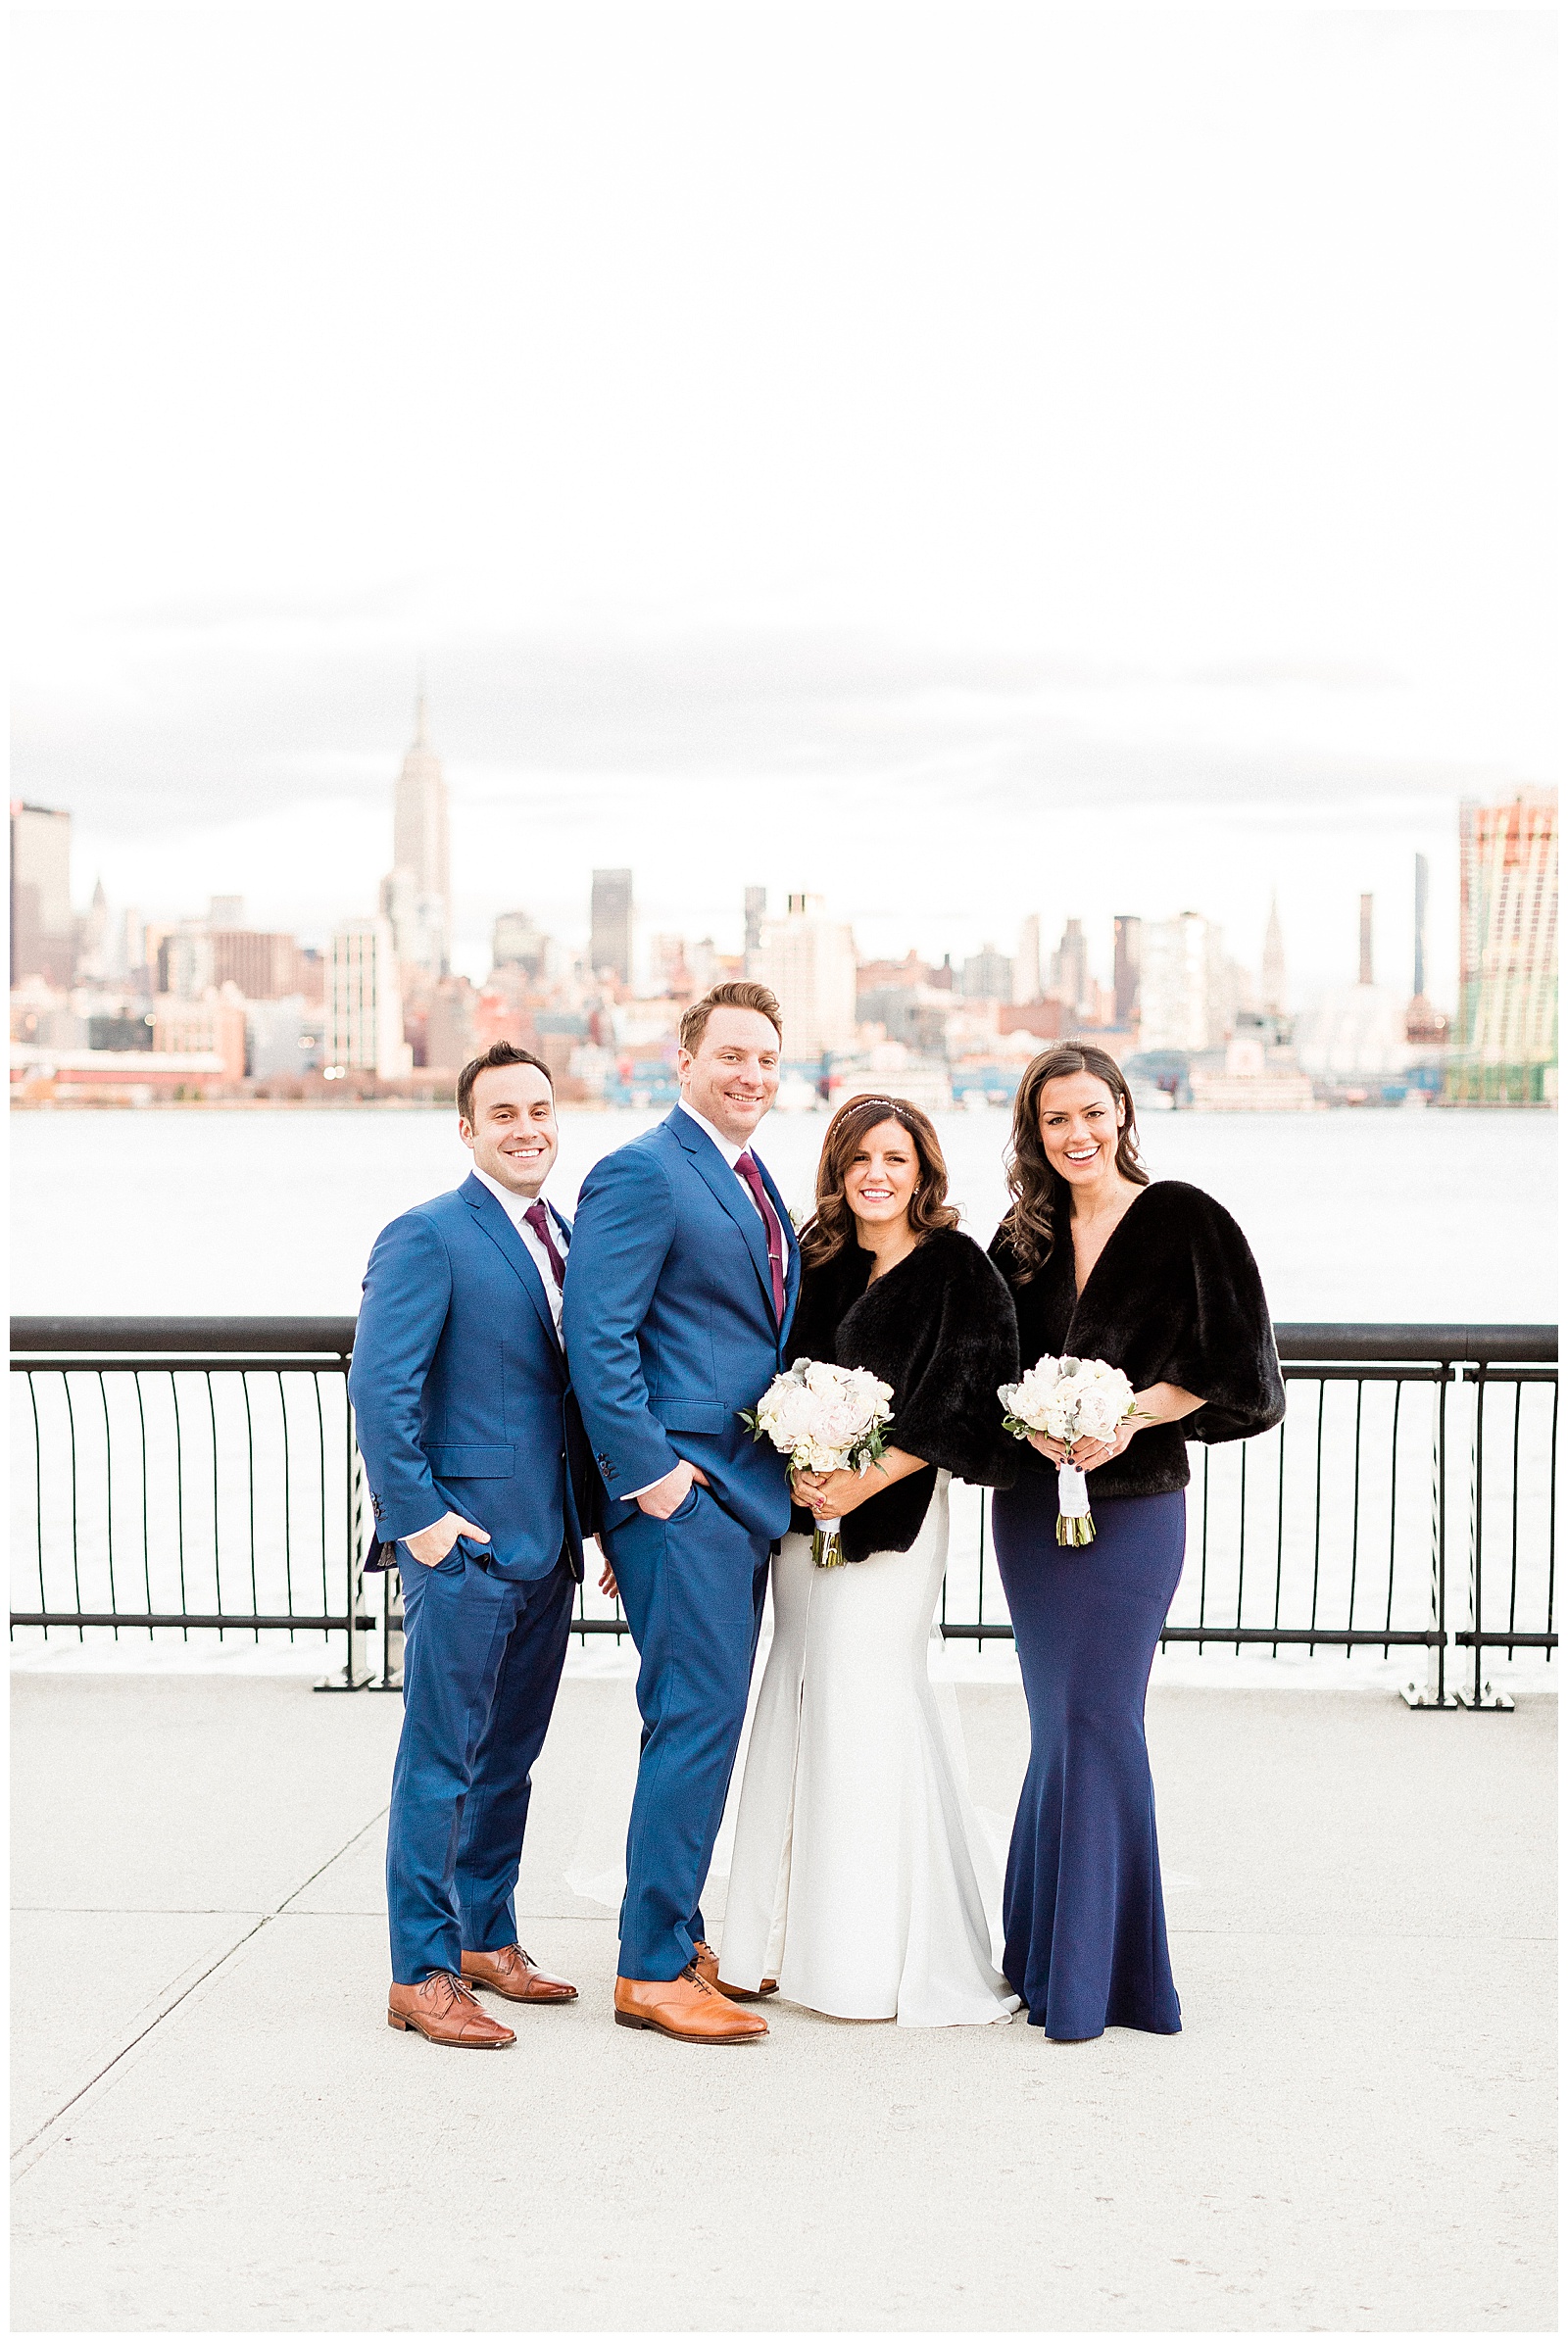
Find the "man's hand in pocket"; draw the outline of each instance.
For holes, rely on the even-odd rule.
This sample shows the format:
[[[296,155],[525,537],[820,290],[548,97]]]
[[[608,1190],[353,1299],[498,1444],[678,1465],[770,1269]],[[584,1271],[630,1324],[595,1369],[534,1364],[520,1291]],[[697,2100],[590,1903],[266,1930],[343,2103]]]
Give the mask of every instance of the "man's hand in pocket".
[[[460,1537],[469,1537],[481,1544],[489,1543],[488,1532],[455,1512],[449,1510],[439,1520],[403,1541],[412,1557],[427,1567],[436,1567],[447,1558]]]
[[[705,1474],[683,1458],[665,1478],[638,1495],[635,1501],[644,1513],[660,1520],[667,1520],[685,1500],[694,1483],[706,1487],[710,1485]]]

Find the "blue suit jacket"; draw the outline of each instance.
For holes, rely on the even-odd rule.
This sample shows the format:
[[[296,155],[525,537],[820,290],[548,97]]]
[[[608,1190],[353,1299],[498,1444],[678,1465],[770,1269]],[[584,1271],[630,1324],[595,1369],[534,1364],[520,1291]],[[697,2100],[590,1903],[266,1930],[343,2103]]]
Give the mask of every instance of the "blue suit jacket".
[[[682,1457],[702,1467],[719,1503],[754,1533],[772,1538],[786,1533],[791,1515],[785,1462],[769,1443],[757,1443],[740,1420],[779,1370],[799,1284],[799,1257],[787,1209],[764,1168],[762,1177],[785,1233],[788,1251],[785,1321],[775,1318],[763,1225],[722,1155],[693,1119],[678,1106],[662,1124],[594,1165],[580,1192],[565,1283],[564,1330],[585,1429],[606,1489],[605,1524],[612,1530],[630,1514],[630,1502],[616,1491],[640,1490],[667,1474]]]
[[[349,1384],[380,1544],[392,1545],[454,1510],[488,1530],[499,1574],[522,1579],[546,1576],[567,1546],[574,1575],[582,1577],[580,1497],[590,1484],[586,1446],[540,1273],[503,1206],[472,1174],[460,1189],[413,1209],[383,1229],[373,1247],[364,1285]]]

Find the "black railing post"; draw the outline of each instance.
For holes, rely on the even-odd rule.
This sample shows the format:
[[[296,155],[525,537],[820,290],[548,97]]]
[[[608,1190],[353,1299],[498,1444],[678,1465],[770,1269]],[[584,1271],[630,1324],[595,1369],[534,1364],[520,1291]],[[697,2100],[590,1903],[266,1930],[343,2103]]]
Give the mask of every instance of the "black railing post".
[[[1412,1682],[1404,1686],[1401,1695],[1411,1709],[1450,1709],[1458,1705],[1455,1696],[1446,1688],[1446,1664],[1448,1634],[1446,1619],[1447,1480],[1447,1393],[1456,1370],[1450,1360],[1439,1360],[1439,1370],[1434,1386],[1433,1468],[1432,1483],[1432,1564],[1431,1616],[1435,1640],[1429,1643],[1428,1680],[1424,1686]]]
[[[1485,1425],[1488,1362],[1483,1358],[1476,1363],[1474,1379],[1475,1409],[1471,1460],[1470,1558],[1469,1579],[1474,1664],[1472,1681],[1457,1692],[1459,1704],[1474,1711],[1511,1712],[1515,1703],[1508,1693],[1496,1691],[1483,1674],[1487,1647],[1483,1614],[1484,1584]]]
[[[345,1570],[346,1603],[343,1625],[346,1635],[346,1655],[342,1676],[329,1676],[315,1686],[318,1692],[356,1691],[366,1687],[369,1679],[360,1646],[363,1630],[360,1617],[363,1592],[363,1571],[361,1563],[362,1507],[359,1498],[358,1451],[353,1409],[347,1389],[348,1356],[341,1359],[345,1412]]]

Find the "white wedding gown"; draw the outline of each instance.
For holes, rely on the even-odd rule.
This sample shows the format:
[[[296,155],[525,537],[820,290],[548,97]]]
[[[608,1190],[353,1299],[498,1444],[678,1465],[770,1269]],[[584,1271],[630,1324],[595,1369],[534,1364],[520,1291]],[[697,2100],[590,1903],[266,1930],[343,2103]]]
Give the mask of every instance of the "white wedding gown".
[[[789,1535],[772,1568],[773,1638],[758,1698],[739,1802],[719,1963],[724,1981],[754,1990],[766,1976],[779,1978],[780,1996],[835,2017],[932,2026],[1004,2021],[1020,2005],[993,1964],[993,1928],[979,1879],[994,1869],[942,1722],[928,1668],[930,1631],[947,1560],[949,1474],[943,1472],[913,1547],[823,1571],[812,1565],[809,1536]]]

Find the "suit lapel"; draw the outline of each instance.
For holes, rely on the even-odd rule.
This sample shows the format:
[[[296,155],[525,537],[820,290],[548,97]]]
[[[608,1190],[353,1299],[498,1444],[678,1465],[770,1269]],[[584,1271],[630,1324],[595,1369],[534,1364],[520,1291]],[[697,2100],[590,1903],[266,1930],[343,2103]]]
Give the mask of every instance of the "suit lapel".
[[[520,1280],[549,1339],[553,1353],[560,1358],[561,1344],[548,1299],[538,1268],[507,1212],[483,1183],[470,1173],[460,1192],[485,1235],[492,1241]]]
[[[765,1300],[767,1316],[776,1329],[771,1275],[768,1264],[766,1232],[755,1206],[743,1194],[738,1179],[705,1132],[678,1106],[668,1118],[674,1135],[708,1187],[745,1239]],[[787,1228],[787,1216],[781,1215],[782,1224]]]

